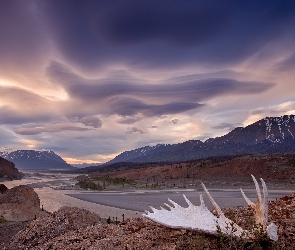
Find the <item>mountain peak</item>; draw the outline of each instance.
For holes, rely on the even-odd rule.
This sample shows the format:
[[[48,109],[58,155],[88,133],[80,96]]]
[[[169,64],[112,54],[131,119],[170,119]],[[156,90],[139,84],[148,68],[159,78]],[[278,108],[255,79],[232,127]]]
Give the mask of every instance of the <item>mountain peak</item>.
[[[14,163],[18,169],[74,169],[71,165],[66,163],[63,159],[52,151],[50,150],[17,150],[2,148],[0,148],[0,156]]]
[[[194,160],[216,156],[237,155],[263,153],[295,153],[295,115],[285,115],[280,117],[266,117],[256,122],[245,127],[238,127],[234,129],[227,134],[220,137],[210,138],[204,142],[197,140],[191,140],[175,144],[158,144],[153,147],[148,146],[124,152],[117,156],[112,160],[107,163],[108,164],[119,162],[176,162]]]

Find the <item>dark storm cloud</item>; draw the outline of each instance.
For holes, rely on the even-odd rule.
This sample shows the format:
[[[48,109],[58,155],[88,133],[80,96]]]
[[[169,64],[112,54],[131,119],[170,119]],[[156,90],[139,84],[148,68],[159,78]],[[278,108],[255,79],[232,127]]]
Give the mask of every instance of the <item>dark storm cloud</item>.
[[[90,126],[96,128],[98,128],[102,126],[102,122],[99,118],[95,117],[87,116],[82,118],[81,117],[80,122],[86,126]]]
[[[53,125],[41,126],[35,126],[37,125],[31,126],[24,126],[13,130],[16,134],[25,135],[35,135],[40,134],[46,132],[53,133],[65,131],[84,131],[91,130],[88,128],[83,128],[75,126],[62,124],[51,124]]]
[[[273,83],[243,81],[227,78],[217,78],[199,79],[198,75],[187,78],[167,79],[158,82],[158,84],[150,84],[146,80],[133,78],[126,73],[120,73],[118,77],[117,71],[113,75],[108,73],[108,78],[94,79],[90,80],[73,73],[72,71],[63,65],[53,62],[47,69],[48,75],[52,82],[63,85],[71,100],[79,102],[79,105],[96,105],[101,101],[106,100],[107,104],[106,110],[111,114],[118,114],[122,116],[133,116],[140,113],[148,117],[169,114],[175,114],[202,107],[199,102],[222,95],[244,94],[253,94],[262,93],[273,87]]]
[[[143,119],[139,117],[123,117],[125,118],[121,118],[118,122],[120,124],[133,124]]]
[[[159,105],[149,104],[144,103],[140,100],[132,98],[115,98],[110,101],[109,106],[111,113],[115,113],[124,116],[131,116],[140,113],[147,117],[160,116],[160,115],[181,113],[186,111],[199,108],[203,106],[202,104],[194,103],[176,102]]]
[[[125,133],[130,134],[132,134],[137,133],[142,134],[146,133],[144,131],[136,127],[131,127],[133,128],[128,128],[127,132]]]
[[[295,19],[295,2],[291,0],[283,1],[235,1],[231,0],[223,1],[176,1],[150,0],[138,1],[134,0],[124,1],[64,1],[57,0],[37,2],[38,8],[46,20],[47,28],[60,51],[73,63],[82,67],[96,68],[99,63],[107,64],[113,62],[125,62],[135,66],[146,65],[167,67],[167,65],[176,64],[181,65],[186,62],[208,62],[212,63],[221,62],[228,63],[233,61],[240,60],[257,52],[271,40],[283,39],[286,35],[290,36],[295,34],[292,24]]]
[[[75,117],[68,119],[72,122],[77,123],[81,123],[85,125],[86,126],[92,127],[95,128],[100,128],[102,125],[102,121],[98,117],[90,116],[86,116],[81,118],[77,117]]]
[[[157,39],[166,41],[181,45],[186,45],[202,43],[211,39],[220,33],[229,20],[229,10],[219,11],[220,3],[212,7],[208,1],[199,1],[197,5],[195,2],[189,1],[185,3],[178,1],[169,1],[169,3],[162,1],[140,1],[132,0],[125,2],[119,1],[115,4],[106,6],[97,16],[95,27],[97,35],[110,42],[116,44],[130,44]]]
[[[213,126],[210,128],[217,129],[223,129],[227,128],[231,130],[232,129],[236,127],[241,126],[241,124],[233,124],[224,122],[222,123],[221,123],[215,126]]]

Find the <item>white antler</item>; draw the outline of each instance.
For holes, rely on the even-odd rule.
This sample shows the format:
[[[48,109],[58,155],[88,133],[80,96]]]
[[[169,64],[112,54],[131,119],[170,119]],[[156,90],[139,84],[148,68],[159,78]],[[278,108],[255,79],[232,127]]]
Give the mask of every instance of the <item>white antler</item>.
[[[163,209],[165,208],[158,209],[151,207],[152,212],[147,211],[143,216],[168,227],[173,228],[181,228],[198,230],[213,234],[218,234],[218,227],[224,234],[247,238],[253,238],[254,236],[246,230],[244,230],[235,223],[226,217],[220,208],[214,200],[203,183],[201,183],[205,193],[219,216],[213,215],[204,204],[202,194],[200,194],[200,198],[201,206],[194,206],[183,194],[183,196],[189,206],[186,209],[170,199],[167,200],[174,206],[171,206],[165,203],[169,210]],[[253,175],[252,177],[256,187],[258,203],[256,205],[247,198],[241,189],[242,193],[248,205],[254,208],[256,213],[256,220],[259,218],[257,222],[262,224],[267,233],[272,240],[277,240],[277,228],[272,222],[267,228],[267,205],[268,199],[266,186],[263,180],[261,178],[264,196],[262,201],[259,185]]]
[[[213,215],[207,208],[204,203],[203,198],[201,193],[200,196],[201,206],[195,206],[189,201],[185,195],[182,195],[188,204],[187,208],[182,207],[178,204],[172,200],[168,199],[173,206],[167,205],[170,210],[162,209],[156,209],[151,207],[152,212],[147,212],[143,216],[168,227],[173,228],[195,229],[210,233],[217,234],[217,227],[218,225],[223,232],[229,234],[232,230],[236,236],[241,236],[243,233],[243,229],[225,217],[221,210],[215,202],[216,209],[219,213],[220,217],[219,218]],[[207,193],[211,198],[214,203],[214,201],[210,195],[207,190]],[[235,228],[235,230],[232,229]]]
[[[258,183],[256,179],[252,174],[251,176],[254,182],[256,190],[257,201],[256,205],[248,199],[242,189],[241,190],[243,196],[247,204],[254,209],[255,213],[255,217],[256,223],[261,225],[268,235],[272,240],[276,240],[278,239],[277,232],[277,226],[271,222],[268,226],[268,192],[267,187],[263,179],[261,177],[260,180],[262,185],[263,191],[263,200],[261,196],[261,191]]]

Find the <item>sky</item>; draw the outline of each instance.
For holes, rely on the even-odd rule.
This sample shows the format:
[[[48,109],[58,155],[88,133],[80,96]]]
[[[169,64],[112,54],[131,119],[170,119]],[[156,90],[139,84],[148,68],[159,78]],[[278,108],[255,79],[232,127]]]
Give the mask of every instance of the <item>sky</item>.
[[[295,114],[295,1],[225,0],[221,1],[201,0],[63,0],[0,0],[0,146],[16,149],[52,150],[70,163],[106,162],[125,150],[161,143],[178,143],[190,140],[201,140],[224,135],[236,127],[243,127],[267,116],[277,116]]]

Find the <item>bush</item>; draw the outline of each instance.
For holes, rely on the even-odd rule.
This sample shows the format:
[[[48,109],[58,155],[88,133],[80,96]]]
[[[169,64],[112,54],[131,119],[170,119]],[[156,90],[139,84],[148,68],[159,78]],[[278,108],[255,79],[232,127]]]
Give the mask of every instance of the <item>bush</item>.
[[[98,182],[97,184],[94,182],[90,180],[84,180],[86,179],[82,180],[79,180],[78,183],[75,184],[81,188],[85,189],[98,190],[103,190],[103,188]]]

